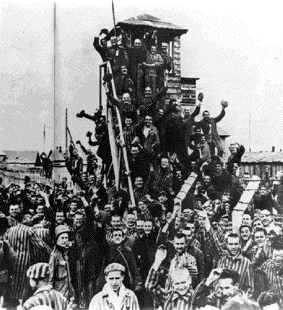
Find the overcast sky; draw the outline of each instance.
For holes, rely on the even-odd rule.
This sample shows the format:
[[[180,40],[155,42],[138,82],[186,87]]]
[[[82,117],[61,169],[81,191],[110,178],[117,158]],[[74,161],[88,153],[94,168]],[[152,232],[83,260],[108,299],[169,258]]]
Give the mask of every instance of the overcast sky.
[[[91,1],[70,2],[57,1],[57,16],[56,67],[54,70],[54,32],[53,3],[22,3],[2,2],[0,12],[0,46],[1,50],[0,67],[0,149],[43,150],[43,128],[46,124],[46,152],[54,143],[54,100],[56,104],[57,123],[55,144],[64,146],[64,123],[66,106],[69,112],[69,124],[74,140],[79,139],[86,144],[85,132],[94,128],[91,121],[76,118],[75,114],[82,109],[89,113],[93,113],[98,104],[98,66],[101,58],[92,47],[93,37],[99,33],[100,28],[113,28],[111,1],[102,1]],[[198,92],[203,92],[205,97],[202,110],[209,109],[213,117],[221,111],[220,101],[225,98],[229,103],[227,113],[220,126],[231,134],[230,141],[239,141],[249,147],[249,115],[251,115],[251,150],[270,150],[273,144],[278,150],[283,147],[282,97],[283,93],[282,28],[282,10],[280,1],[153,1],[144,1],[138,5],[133,5],[133,1],[115,0],[116,22],[146,13],[188,29],[188,33],[181,37],[182,77],[199,77],[197,88]],[[56,75],[56,90],[54,94],[54,71]]]

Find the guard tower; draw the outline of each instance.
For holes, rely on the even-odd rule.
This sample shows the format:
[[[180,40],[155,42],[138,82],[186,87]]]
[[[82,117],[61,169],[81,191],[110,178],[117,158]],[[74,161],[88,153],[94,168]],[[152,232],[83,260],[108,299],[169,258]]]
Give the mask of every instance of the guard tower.
[[[156,29],[157,43],[158,50],[161,48],[161,43],[164,42],[168,43],[169,49],[169,54],[172,58],[172,69],[169,73],[168,78],[168,89],[166,97],[167,101],[170,99],[175,99],[179,98],[181,94],[183,95],[182,106],[194,106],[196,103],[196,82],[199,78],[189,78],[181,77],[181,41],[180,39],[181,35],[186,34],[188,30],[167,22],[165,22],[156,17],[147,14],[143,14],[118,23],[117,26],[120,26],[127,35],[128,39],[128,44],[132,46],[136,38],[142,39],[145,33],[154,31]]]

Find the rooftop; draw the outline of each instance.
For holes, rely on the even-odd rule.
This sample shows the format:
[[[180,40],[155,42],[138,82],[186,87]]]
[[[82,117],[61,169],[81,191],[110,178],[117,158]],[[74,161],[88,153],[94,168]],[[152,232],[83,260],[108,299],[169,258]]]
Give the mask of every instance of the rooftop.
[[[269,163],[274,162],[283,163],[283,152],[248,152],[243,155],[242,160],[243,163]]]
[[[153,28],[164,29],[173,30],[179,35],[186,33],[187,33],[188,29],[184,29],[178,26],[171,23],[166,22],[156,17],[146,14],[142,14],[144,15],[138,15],[137,17],[133,17],[117,24],[117,26],[123,25],[136,26],[140,26]]]
[[[7,161],[5,161],[9,164],[35,164],[37,159],[38,153],[37,151],[16,151],[4,150],[3,153],[5,153],[7,156]]]

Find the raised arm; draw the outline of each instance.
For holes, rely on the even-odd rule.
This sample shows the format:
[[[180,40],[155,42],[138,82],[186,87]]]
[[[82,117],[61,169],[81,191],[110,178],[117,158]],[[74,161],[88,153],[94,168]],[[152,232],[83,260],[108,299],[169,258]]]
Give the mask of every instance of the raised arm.
[[[228,105],[228,102],[223,100],[221,102],[222,107],[222,111],[221,112],[218,116],[214,118],[214,121],[217,122],[221,121],[222,119],[225,115],[225,110]]]

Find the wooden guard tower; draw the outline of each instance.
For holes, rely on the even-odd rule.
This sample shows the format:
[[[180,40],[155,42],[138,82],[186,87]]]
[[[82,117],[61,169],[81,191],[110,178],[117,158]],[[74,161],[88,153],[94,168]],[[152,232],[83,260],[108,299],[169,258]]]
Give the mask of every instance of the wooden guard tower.
[[[194,106],[196,103],[196,82],[199,78],[189,78],[181,77],[181,43],[180,36],[187,33],[188,29],[184,29],[171,23],[165,22],[156,17],[147,14],[143,14],[118,23],[117,26],[121,27],[128,37],[128,44],[132,46],[136,38],[142,39],[144,34],[147,32],[157,31],[157,45],[159,50],[161,47],[161,43],[164,42],[168,43],[169,49],[169,54],[172,58],[173,62],[172,69],[169,73],[168,80],[168,90],[166,99],[178,99],[182,93],[183,97],[182,106]]]

